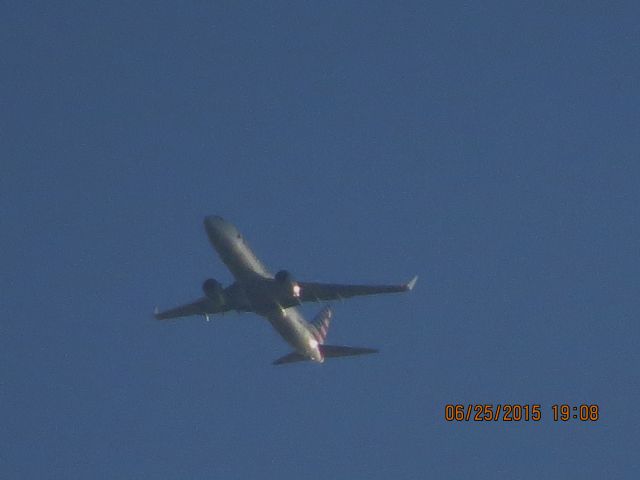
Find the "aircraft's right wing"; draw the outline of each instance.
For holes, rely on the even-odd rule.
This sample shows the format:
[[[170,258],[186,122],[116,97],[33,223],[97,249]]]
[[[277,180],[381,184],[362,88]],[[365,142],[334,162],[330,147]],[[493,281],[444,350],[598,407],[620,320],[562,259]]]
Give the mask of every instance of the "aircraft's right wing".
[[[214,314],[227,312],[231,309],[225,305],[221,306],[216,302],[207,297],[202,297],[194,302],[176,307],[162,312],[160,312],[156,309],[154,315],[157,320],[162,320],[197,315],[201,315],[206,316]]]
[[[403,292],[412,290],[417,280],[417,275],[407,283],[402,285],[357,285],[331,284],[307,282],[297,282],[300,288],[300,301],[304,302],[315,301],[339,300],[356,296]]]

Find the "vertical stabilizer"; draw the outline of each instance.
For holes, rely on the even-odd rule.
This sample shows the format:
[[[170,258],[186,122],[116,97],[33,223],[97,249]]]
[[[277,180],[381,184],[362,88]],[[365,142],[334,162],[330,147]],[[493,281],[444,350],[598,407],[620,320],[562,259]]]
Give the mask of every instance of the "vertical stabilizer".
[[[323,344],[326,338],[330,324],[330,322],[332,315],[332,311],[329,306],[325,306],[316,316],[310,324],[310,328],[314,336],[319,344]]]

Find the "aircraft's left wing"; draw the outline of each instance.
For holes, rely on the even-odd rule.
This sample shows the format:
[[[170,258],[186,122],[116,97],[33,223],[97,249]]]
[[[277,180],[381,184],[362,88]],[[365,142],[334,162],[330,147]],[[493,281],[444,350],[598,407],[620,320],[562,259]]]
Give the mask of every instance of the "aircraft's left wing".
[[[219,313],[223,313],[230,310],[229,306],[223,305],[221,306],[216,302],[207,297],[202,297],[194,302],[176,307],[162,312],[160,312],[156,309],[154,315],[157,320],[162,320],[197,315],[202,315],[206,316]]]
[[[297,282],[300,288],[300,293],[299,300],[303,302],[318,301],[339,300],[356,296],[403,292],[412,290],[417,280],[417,275],[407,283],[400,285],[357,285],[331,284],[308,282]]]

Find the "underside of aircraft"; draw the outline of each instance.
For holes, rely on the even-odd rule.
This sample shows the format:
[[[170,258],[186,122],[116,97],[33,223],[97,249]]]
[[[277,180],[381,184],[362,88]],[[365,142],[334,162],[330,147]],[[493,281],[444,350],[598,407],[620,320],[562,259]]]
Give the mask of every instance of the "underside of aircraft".
[[[318,302],[340,300],[356,296],[403,292],[412,290],[417,280],[417,276],[405,284],[395,285],[356,285],[297,281],[289,271],[282,270],[272,275],[252,251],[236,227],[218,216],[207,216],[203,222],[210,241],[222,260],[235,278],[235,282],[225,288],[216,280],[208,279],[202,284],[203,296],[192,302],[163,311],[155,310],[155,319],[162,320],[198,315],[203,316],[208,320],[210,316],[230,311],[253,312],[267,319],[294,351],[274,361],[275,365],[305,361],[323,362],[326,358],[330,358],[377,353],[376,349],[329,345],[324,344],[332,314],[328,306],[322,309],[312,322],[307,322],[296,307],[306,302]]]

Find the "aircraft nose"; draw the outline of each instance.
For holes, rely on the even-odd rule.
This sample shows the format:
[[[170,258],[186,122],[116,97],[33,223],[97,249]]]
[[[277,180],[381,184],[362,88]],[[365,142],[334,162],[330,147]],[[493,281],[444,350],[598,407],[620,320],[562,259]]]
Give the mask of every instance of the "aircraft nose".
[[[224,220],[221,216],[215,215],[209,215],[204,218],[204,222],[205,226],[218,226],[226,222]]]
[[[204,218],[204,226],[207,233],[211,241],[215,243],[221,238],[224,234],[226,223],[222,217],[215,215],[211,215]]]

